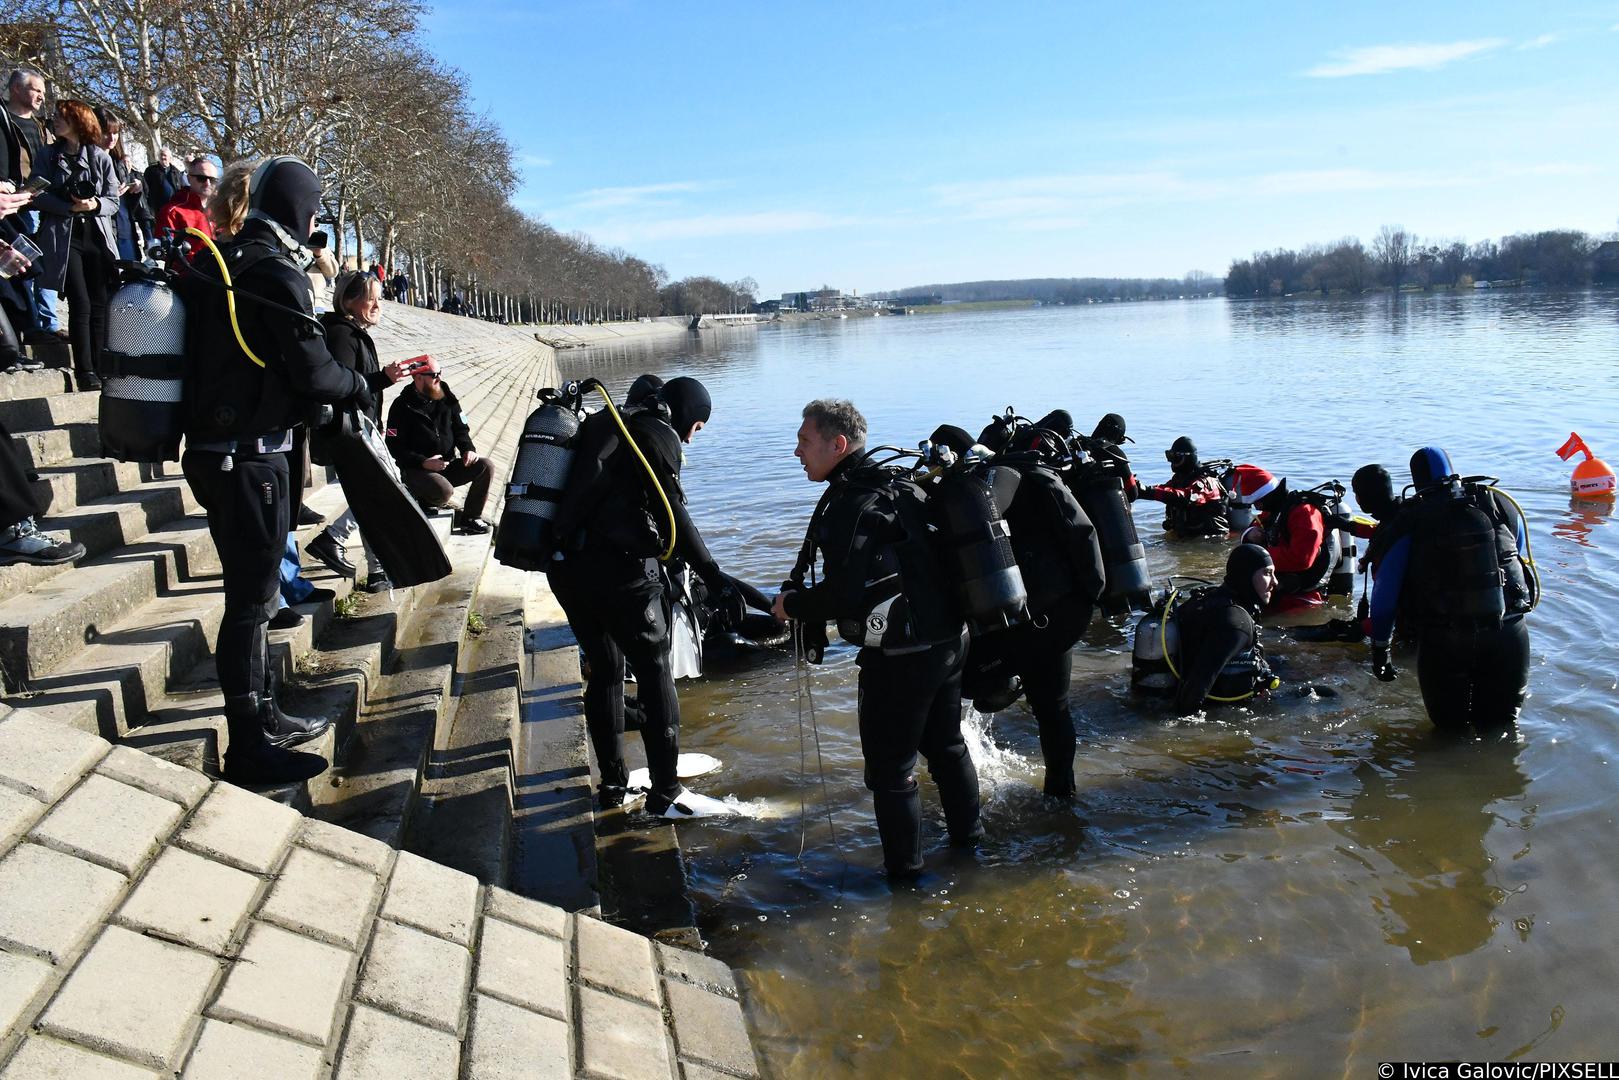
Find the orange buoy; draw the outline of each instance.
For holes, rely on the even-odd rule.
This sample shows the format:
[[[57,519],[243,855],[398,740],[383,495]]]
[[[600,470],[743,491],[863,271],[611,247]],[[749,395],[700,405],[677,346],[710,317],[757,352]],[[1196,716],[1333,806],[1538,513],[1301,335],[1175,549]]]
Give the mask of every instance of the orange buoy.
[[[1571,480],[1571,491],[1574,497],[1592,499],[1615,499],[1617,482],[1613,468],[1603,461],[1595,457],[1577,433],[1571,433],[1570,437],[1557,452],[1560,458],[1566,461],[1579,452],[1585,455],[1584,459],[1576,464]]]

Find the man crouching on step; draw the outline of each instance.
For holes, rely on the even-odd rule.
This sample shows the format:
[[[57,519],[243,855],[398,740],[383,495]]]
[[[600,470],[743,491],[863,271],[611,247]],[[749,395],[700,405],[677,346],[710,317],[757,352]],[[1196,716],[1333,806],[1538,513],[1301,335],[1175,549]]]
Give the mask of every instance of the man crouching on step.
[[[954,593],[921,525],[921,494],[914,484],[871,462],[865,449],[867,422],[850,401],[821,399],[806,405],[795,451],[810,481],[829,485],[811,519],[797,567],[773,605],[776,618],[806,623],[815,637],[828,620],[836,620],[841,637],[859,646],[858,719],[867,788],[872,790],[885,867],[891,879],[914,878],[922,869],[920,793],[914,771],[919,752],[926,759],[941,799],[952,844],[973,847],[982,836],[978,776],[961,733],[961,680],[967,642],[964,620],[949,599]],[[813,587],[804,583],[819,551],[823,574]]]

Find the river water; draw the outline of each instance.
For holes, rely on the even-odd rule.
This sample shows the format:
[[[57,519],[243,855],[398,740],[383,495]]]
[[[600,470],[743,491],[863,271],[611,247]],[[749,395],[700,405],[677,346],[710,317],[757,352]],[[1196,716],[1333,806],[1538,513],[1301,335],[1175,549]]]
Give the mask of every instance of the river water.
[[[1619,460],[1619,295],[1514,293],[1231,304],[1210,300],[828,321],[700,334],[674,346],[568,353],[564,366],[623,388],[641,370],[700,376],[716,399],[713,421],[689,449],[684,478],[695,517],[726,569],[768,588],[789,570],[820,487],[807,482],[791,453],[801,405],[813,396],[849,396],[869,417],[873,441],[912,444],[943,421],[975,430],[1008,403],[1030,417],[1064,406],[1085,430],[1107,410],[1127,417],[1138,474],[1151,483],[1167,476],[1162,449],[1190,434],[1207,457],[1233,457],[1312,484],[1379,460],[1403,481],[1414,448],[1441,444],[1462,472],[1496,474],[1526,507],[1546,597],[1532,617],[1532,693],[1514,737],[1485,743],[1444,743],[1430,734],[1408,655],[1398,683],[1372,680],[1364,647],[1266,640],[1285,677],[1338,691],[1179,720],[1128,693],[1128,621],[1098,618],[1075,656],[1078,804],[1051,809],[1039,797],[1041,766],[1033,719],[1023,705],[969,724],[983,787],[988,840],[974,857],[947,850],[935,792],[924,774],[928,872],[914,891],[886,887],[856,740],[853,651],[837,644],[800,695],[794,663],[778,656],[681,684],[684,748],[718,754],[725,767],[693,786],[743,801],[750,818],[681,826],[701,928],[715,954],[738,968],[767,1072],[783,1077],[1225,1074],[1371,1076],[1380,1060],[1619,1057],[1619,846],[1615,823],[1619,778],[1619,540],[1607,505],[1572,501],[1557,450],[1572,429]],[[1218,572],[1225,545],[1163,542],[1155,503],[1135,507],[1154,575]]]

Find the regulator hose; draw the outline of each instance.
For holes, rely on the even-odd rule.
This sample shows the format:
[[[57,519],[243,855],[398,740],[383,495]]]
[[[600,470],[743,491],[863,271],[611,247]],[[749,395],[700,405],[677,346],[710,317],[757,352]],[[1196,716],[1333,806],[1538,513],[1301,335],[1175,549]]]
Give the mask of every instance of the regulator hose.
[[[218,248],[207,234],[193,227],[188,226],[185,232],[201,240],[213,257],[220,271],[226,292],[226,299],[229,318],[236,341],[248,358],[261,369],[266,367],[265,362],[256,355],[247,344],[241,332],[237,316],[233,283],[226,263]]]
[[[1167,625],[1173,612],[1179,589],[1173,588],[1165,604],[1159,627],[1160,649],[1172,675],[1179,682],[1182,678],[1167,647]],[[1227,696],[1211,694],[1206,695],[1207,700],[1224,703],[1231,703],[1243,701],[1253,697],[1258,692],[1258,688],[1239,695]],[[1275,688],[1274,680],[1271,688]]]
[[[591,378],[580,384],[579,391],[581,395],[592,390],[600,395],[626,443],[633,452],[646,472],[667,516],[669,524],[669,536],[666,548],[658,557],[660,562],[668,562],[673,556],[676,544],[676,519],[670,502],[654,470],[633,438],[608,393],[597,379]]]

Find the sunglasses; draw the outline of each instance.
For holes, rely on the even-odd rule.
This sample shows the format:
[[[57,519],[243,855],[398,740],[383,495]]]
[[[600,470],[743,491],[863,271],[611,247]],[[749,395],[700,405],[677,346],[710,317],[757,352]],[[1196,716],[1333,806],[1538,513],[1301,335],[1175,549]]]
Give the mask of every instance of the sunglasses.
[[[188,177],[193,185],[217,185],[218,181],[217,177],[200,174],[191,174],[187,173]]]

